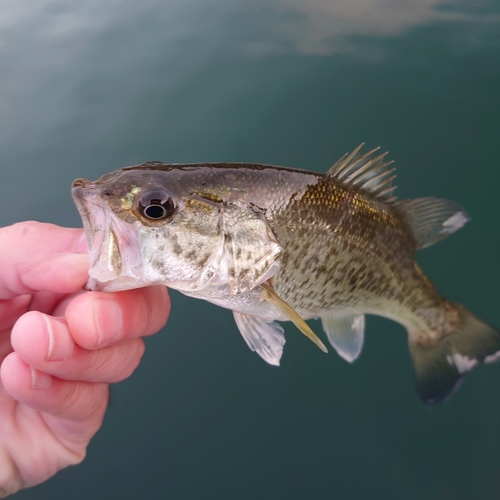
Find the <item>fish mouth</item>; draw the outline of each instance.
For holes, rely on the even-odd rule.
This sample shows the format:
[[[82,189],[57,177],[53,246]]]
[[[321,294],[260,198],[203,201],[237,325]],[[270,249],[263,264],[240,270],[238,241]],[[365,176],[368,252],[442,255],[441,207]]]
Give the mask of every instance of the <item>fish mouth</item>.
[[[83,223],[89,254],[90,265],[89,274],[89,280],[85,286],[85,290],[102,291],[118,291],[141,287],[146,285],[142,276],[142,266],[140,242],[137,226],[120,219],[104,201],[101,196],[102,187],[85,179],[76,179],[72,186],[71,193]]]

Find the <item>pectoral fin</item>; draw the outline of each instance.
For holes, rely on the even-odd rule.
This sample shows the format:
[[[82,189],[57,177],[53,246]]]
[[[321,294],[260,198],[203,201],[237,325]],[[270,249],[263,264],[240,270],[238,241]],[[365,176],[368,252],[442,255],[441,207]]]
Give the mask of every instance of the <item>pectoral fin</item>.
[[[314,343],[324,352],[327,353],[328,351],[326,347],[323,343],[311,329],[308,325],[293,308],[279,297],[273,287],[267,282],[261,285],[264,291],[265,297],[266,300],[277,308],[290,319],[299,330]]]
[[[363,314],[347,314],[343,315],[335,314],[330,314],[322,317],[322,325],[330,343],[342,358],[351,363],[358,357],[361,351],[364,339],[364,332],[365,320]]]
[[[281,325],[276,322],[267,323],[257,317],[233,311],[235,321],[244,339],[251,350],[256,352],[268,363],[272,365],[279,366],[285,340],[283,333],[284,331]]]

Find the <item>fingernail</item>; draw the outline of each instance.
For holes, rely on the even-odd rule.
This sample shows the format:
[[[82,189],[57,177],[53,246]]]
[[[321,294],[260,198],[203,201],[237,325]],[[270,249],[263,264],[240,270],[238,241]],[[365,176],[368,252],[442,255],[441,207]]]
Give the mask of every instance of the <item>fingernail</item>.
[[[121,309],[115,301],[111,298],[101,298],[94,301],[94,322],[98,335],[98,343],[96,347],[101,347],[109,344],[118,338],[119,338],[122,332],[123,320],[123,314]]]
[[[33,389],[46,389],[50,387],[52,381],[52,377],[50,375],[38,370],[31,368],[31,380],[32,378],[31,387]]]
[[[50,318],[43,314],[48,338],[48,350],[46,360],[51,361],[61,361],[67,358],[72,352],[74,347],[74,343],[69,334],[63,322],[57,318]]]

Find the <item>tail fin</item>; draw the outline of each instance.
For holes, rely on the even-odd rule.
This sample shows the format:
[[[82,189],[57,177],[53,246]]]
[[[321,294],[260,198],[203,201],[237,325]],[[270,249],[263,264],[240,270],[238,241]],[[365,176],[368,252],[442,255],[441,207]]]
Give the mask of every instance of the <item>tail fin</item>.
[[[477,365],[483,363],[487,364],[500,360],[500,333],[487,324],[479,320],[471,313],[461,306],[454,305],[459,311],[462,320],[455,330],[435,342],[425,343],[410,335],[409,345],[414,368],[418,396],[427,404],[432,405],[439,404],[457,388],[461,379]]]

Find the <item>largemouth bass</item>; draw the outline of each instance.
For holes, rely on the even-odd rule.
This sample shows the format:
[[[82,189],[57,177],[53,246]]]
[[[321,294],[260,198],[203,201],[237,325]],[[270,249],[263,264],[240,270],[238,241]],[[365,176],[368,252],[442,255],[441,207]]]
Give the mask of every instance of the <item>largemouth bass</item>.
[[[290,320],[326,353],[326,347],[304,320],[319,317],[329,342],[341,357],[352,363],[361,353],[364,337],[364,314],[375,314],[395,320],[407,329],[418,394],[426,404],[437,404],[451,393],[462,377],[477,365],[500,360],[500,333],[461,306],[441,297],[414,259],[415,251],[433,244],[456,231],[469,220],[463,209],[451,201],[435,198],[396,201],[393,168],[376,149],[361,155],[361,146],[341,158],[326,174],[268,165],[239,163],[169,164],[150,162],[115,171],[93,182],[80,178],[73,183],[72,193],[85,227],[91,263],[88,290],[115,291],[159,284],[232,310],[238,327],[248,346],[270,364],[279,365],[285,340],[280,321]]]

